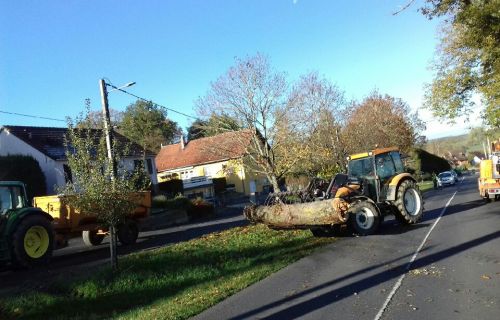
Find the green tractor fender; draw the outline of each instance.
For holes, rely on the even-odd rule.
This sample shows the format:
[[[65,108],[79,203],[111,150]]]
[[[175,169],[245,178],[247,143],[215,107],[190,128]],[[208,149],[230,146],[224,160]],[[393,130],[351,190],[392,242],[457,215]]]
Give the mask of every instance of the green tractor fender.
[[[16,209],[12,210],[1,217],[2,221],[0,221],[0,264],[8,263],[12,258],[12,236],[19,224],[27,217],[38,216],[42,217],[48,221],[52,221],[53,219],[50,215],[38,208],[26,207],[27,208]]]
[[[410,173],[402,173],[393,177],[390,182],[388,187],[386,200],[393,201],[395,201],[397,196],[397,191],[402,182],[409,180],[413,181],[414,183],[418,183],[417,182]]]
[[[49,221],[53,221],[53,217],[39,208],[28,207],[24,208],[13,210],[7,214],[9,216],[5,217],[7,221],[2,233],[5,237],[9,238],[12,233],[14,232],[21,221],[28,216],[39,215],[45,217]]]

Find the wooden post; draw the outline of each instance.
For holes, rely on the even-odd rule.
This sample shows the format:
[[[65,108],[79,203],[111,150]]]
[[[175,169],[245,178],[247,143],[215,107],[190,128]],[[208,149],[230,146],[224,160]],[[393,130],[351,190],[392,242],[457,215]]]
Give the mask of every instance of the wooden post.
[[[102,107],[103,114],[104,130],[106,140],[107,152],[108,157],[110,165],[112,169],[112,174],[111,179],[114,180],[116,171],[116,167],[112,148],[112,144],[113,138],[111,125],[109,109],[108,102],[106,84],[103,78],[99,80],[100,87]]]

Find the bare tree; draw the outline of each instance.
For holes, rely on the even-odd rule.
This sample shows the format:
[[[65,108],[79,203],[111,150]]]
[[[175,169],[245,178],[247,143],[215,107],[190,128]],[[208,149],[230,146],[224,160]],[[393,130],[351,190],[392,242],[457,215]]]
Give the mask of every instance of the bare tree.
[[[215,114],[219,120],[229,119],[236,122],[240,128],[252,133],[250,144],[247,134],[237,135],[246,148],[247,156],[243,164],[254,172],[264,174],[277,191],[278,181],[288,175],[308,174],[313,175],[321,174],[330,175],[342,168],[345,155],[345,149],[340,139],[341,123],[344,101],[342,92],[324,78],[320,78],[316,73],[311,73],[300,78],[299,82],[289,91],[284,74],[273,70],[266,56],[258,55],[239,61],[215,82],[211,84],[211,89],[207,95],[197,101],[198,113],[206,119],[213,118]],[[219,130],[224,127],[234,131],[234,127],[222,125],[218,122],[212,124]],[[210,127],[211,121],[206,121],[204,125]],[[222,146],[217,146],[220,150],[229,151]]]
[[[90,128],[97,129],[102,127],[103,119],[102,111],[88,111],[84,119],[80,119],[76,126],[80,128]],[[123,112],[110,108],[110,116],[111,124],[114,128],[120,126],[123,119]],[[86,99],[85,104],[90,107],[91,102],[90,99]]]
[[[292,125],[289,132],[279,136],[285,138],[292,136],[301,141],[294,141],[295,145],[279,150],[294,156],[298,153],[300,161],[294,164],[294,170],[290,173],[301,174],[329,176],[342,170],[345,166],[346,149],[341,138],[341,131],[345,108],[345,103],[343,92],[325,78],[321,78],[317,73],[311,73],[302,76],[291,92],[284,115]]]
[[[198,114],[205,119],[214,114],[218,116],[225,116],[236,121],[239,127],[251,132],[250,144],[246,135],[237,135],[240,143],[248,147],[246,166],[251,166],[255,172],[264,174],[277,191],[278,187],[278,179],[284,175],[284,169],[279,166],[280,160],[276,150],[279,146],[279,142],[276,138],[278,133],[276,123],[282,115],[282,111],[286,101],[287,84],[283,73],[274,71],[271,67],[267,57],[261,54],[243,59],[237,59],[235,65],[229,68],[226,73],[213,82],[209,91],[204,97],[200,97],[196,103]],[[234,130],[229,126],[228,131]]]

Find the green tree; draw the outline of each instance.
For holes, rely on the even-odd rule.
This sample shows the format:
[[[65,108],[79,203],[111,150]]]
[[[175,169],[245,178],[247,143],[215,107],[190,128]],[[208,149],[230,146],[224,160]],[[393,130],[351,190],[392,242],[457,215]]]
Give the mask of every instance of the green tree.
[[[148,150],[156,152],[160,149],[161,144],[167,144],[172,143],[175,136],[181,133],[181,129],[178,127],[177,123],[167,118],[167,112],[163,109],[151,102],[147,102],[140,100],[128,106],[123,114],[120,130],[122,134],[131,140],[142,146],[144,155],[146,154]]]
[[[187,130],[188,132],[188,140],[193,140],[201,138],[206,137],[217,135],[225,132],[232,131],[237,131],[241,129],[241,128],[237,121],[233,118],[227,115],[223,114],[217,115],[219,114],[212,113],[208,119],[204,120],[200,119],[196,119]]]
[[[69,129],[65,140],[67,161],[72,173],[73,179],[58,191],[71,198],[71,203],[82,213],[96,216],[100,222],[109,228],[111,242],[110,240],[111,263],[113,269],[117,269],[116,236],[117,226],[123,223],[129,213],[137,206],[130,193],[137,190],[137,179],[141,177],[141,172],[127,173],[122,167],[122,159],[127,150],[127,146],[119,145],[115,139],[112,147],[117,167],[117,174],[113,171],[114,166],[109,163],[103,130],[78,127],[69,119],[68,125]],[[76,121],[81,125],[82,121]],[[86,118],[81,116],[81,120]]]
[[[420,10],[430,19],[437,17],[445,17],[445,25],[442,30],[441,37],[441,43],[438,49],[438,57],[434,63],[435,75],[433,82],[427,86],[425,101],[426,106],[437,116],[443,119],[453,120],[463,115],[467,116],[476,110],[474,99],[475,94],[479,94],[483,104],[482,116],[486,124],[494,128],[500,128],[500,0],[427,0],[427,4]]]
[[[188,141],[189,141],[205,137],[207,136],[206,130],[205,129],[207,122],[203,120],[198,118],[187,128],[187,137]]]

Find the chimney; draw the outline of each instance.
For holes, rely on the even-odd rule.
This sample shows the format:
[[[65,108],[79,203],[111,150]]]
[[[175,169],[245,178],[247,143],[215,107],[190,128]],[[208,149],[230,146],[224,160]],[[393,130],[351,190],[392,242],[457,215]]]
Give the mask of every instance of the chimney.
[[[183,134],[182,136],[181,134],[180,139],[181,149],[183,150],[185,147],[185,143]]]

